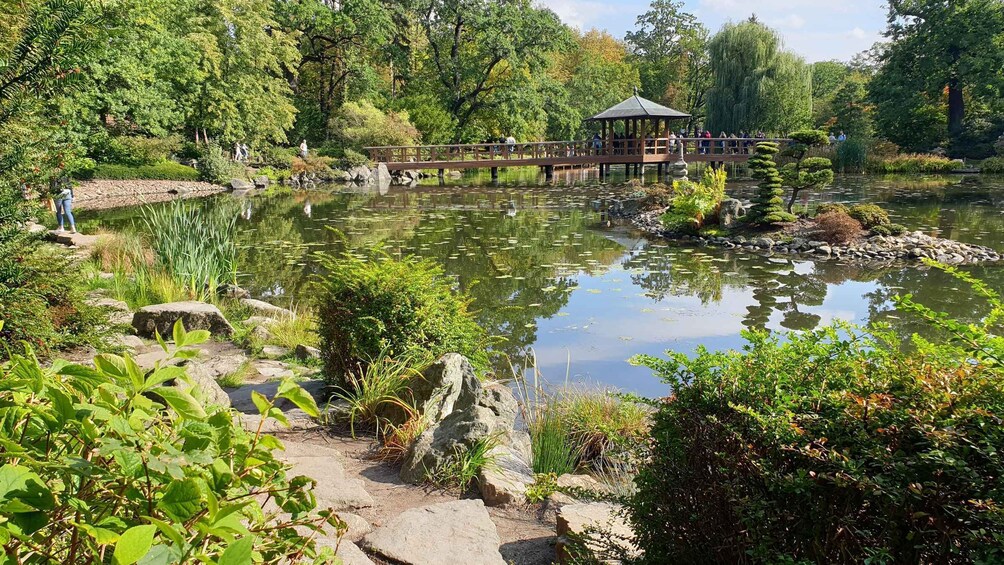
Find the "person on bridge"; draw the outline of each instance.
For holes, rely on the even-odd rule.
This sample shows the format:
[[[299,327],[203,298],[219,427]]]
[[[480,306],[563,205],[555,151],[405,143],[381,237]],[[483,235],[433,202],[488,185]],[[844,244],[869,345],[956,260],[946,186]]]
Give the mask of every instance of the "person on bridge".
[[[594,133],[592,141],[592,147],[595,153],[599,154],[602,148],[603,144],[601,137],[598,133]]]
[[[516,148],[516,140],[511,134],[506,137],[505,141],[509,152],[510,153],[514,152]]]
[[[675,153],[676,146],[678,137],[675,132],[670,132],[668,139],[668,145],[670,153]]]

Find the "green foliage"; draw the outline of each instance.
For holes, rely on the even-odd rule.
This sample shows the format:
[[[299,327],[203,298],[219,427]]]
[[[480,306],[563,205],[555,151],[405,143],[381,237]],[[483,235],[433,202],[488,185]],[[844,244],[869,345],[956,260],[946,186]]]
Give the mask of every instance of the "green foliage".
[[[760,181],[757,196],[752,199],[752,205],[744,220],[753,225],[762,226],[794,221],[795,217],[783,209],[782,194],[782,179],[775,165],[774,157],[779,151],[778,144],[771,142],[761,142],[756,145],[754,153],[748,161],[752,176]]]
[[[200,391],[189,384],[184,369],[168,362],[144,373],[129,356],[101,355],[94,358],[94,368],[58,361],[46,368],[32,354],[15,356],[2,370],[0,398],[7,414],[0,430],[9,458],[0,469],[0,518],[5,550],[23,564],[105,562],[124,564],[163,562],[271,563],[302,560],[320,562],[335,559],[330,549],[318,549],[314,537],[325,528],[339,536],[347,529],[331,509],[317,511],[310,477],[287,477],[288,467],[272,454],[283,445],[275,436],[244,431],[229,409],[206,405],[198,399]],[[289,424],[274,404],[280,399],[288,400],[314,417],[320,414],[312,398],[296,384],[283,381],[274,400],[254,393],[263,423],[270,419]],[[174,329],[175,348],[170,359],[190,359],[196,352],[187,348],[208,339],[208,332],[186,332],[179,322]]]
[[[532,466],[534,473],[553,473],[559,476],[565,474],[572,473],[577,469],[580,456],[580,451],[570,437],[571,430],[566,419],[562,415],[556,402],[545,400],[530,409],[531,418],[526,422],[531,440]]]
[[[940,173],[953,171],[964,167],[964,163],[941,156],[926,154],[902,154],[890,157],[869,159],[866,169],[871,173]]]
[[[839,203],[822,203],[817,206],[816,210],[816,214],[819,215],[825,214],[831,212],[836,212],[844,214],[848,214],[849,210],[847,206],[843,204]]]
[[[359,151],[368,146],[390,146],[413,145],[419,140],[418,130],[412,125],[406,112],[385,112],[375,107],[370,101],[347,102],[333,115],[329,129],[334,140],[345,148]]]
[[[366,364],[356,367],[345,376],[341,392],[337,392],[335,396],[347,403],[350,428],[354,436],[357,421],[376,429],[378,433],[383,433],[391,424],[399,424],[414,417],[421,417],[413,404],[409,386],[416,379],[421,379],[420,368],[427,364],[427,358],[422,353],[413,353],[397,360],[381,355],[369,360]],[[404,415],[397,423],[389,416]]]
[[[815,219],[816,225],[815,236],[821,240],[833,244],[845,244],[857,238],[862,233],[862,226],[860,222],[846,213],[835,210],[818,214]]]
[[[495,464],[495,457],[491,452],[500,442],[500,438],[491,436],[477,439],[469,446],[458,444],[454,447],[454,451],[445,463],[431,473],[430,478],[436,485],[443,487],[456,487],[465,492],[478,476],[483,468],[490,467]]]
[[[626,400],[612,392],[579,390],[567,390],[557,398],[557,409],[575,449],[581,464],[588,465],[597,471],[615,467],[630,466],[637,462],[641,447],[645,444],[649,429],[649,411],[645,406],[630,400]]]
[[[899,309],[917,314],[953,337],[950,345],[915,339],[912,347],[900,348],[901,339],[878,328],[868,330],[842,325],[781,336],[747,331],[743,351],[711,352],[701,348],[693,358],[671,352],[665,360],[641,355],[634,361],[651,368],[674,389],[674,396],[660,406],[652,433],[652,457],[637,479],[639,490],[629,509],[639,545],[649,563],[787,562],[988,563],[1001,560],[1004,523],[996,501],[1002,488],[1000,452],[1004,431],[995,423],[1004,409],[1003,342],[999,332],[1004,306],[991,288],[949,268],[991,302],[991,314],[976,324],[964,324],[915,304],[909,296],[897,299]]]
[[[671,207],[661,219],[665,227],[673,231],[688,233],[695,233],[701,229],[709,217],[713,217],[725,196],[726,173],[724,169],[716,169],[706,168],[700,182],[685,181],[673,181],[673,192]]]
[[[203,147],[198,160],[198,171],[200,179],[206,182],[217,184],[225,184],[235,178],[243,180],[246,176],[243,165],[234,162],[218,144],[213,143]]]
[[[423,353],[435,358],[449,352],[457,352],[469,358],[478,370],[486,370],[490,364],[486,348],[489,344],[488,336],[473,319],[467,297],[454,291],[453,285],[436,262],[411,256],[395,258],[378,248],[365,253],[347,252],[338,255],[320,254],[319,261],[324,270],[320,283],[318,303],[319,332],[326,377],[335,384],[344,384],[353,372],[382,356],[401,357]]]
[[[864,172],[868,161],[868,145],[866,141],[855,137],[846,140],[837,145],[834,163],[834,169],[843,173],[860,173]]]
[[[221,284],[236,284],[236,267],[237,247],[235,242],[237,213],[233,207],[217,206],[207,211],[198,204],[176,199],[167,206],[147,207],[141,211],[145,232],[149,234],[157,266],[179,284],[186,288],[191,295],[206,301],[214,301]]]
[[[992,157],[984,160],[980,165],[980,172],[986,174],[1004,174],[1004,157]]]
[[[829,131],[836,133],[843,132],[850,139],[871,137],[872,131],[872,107],[868,100],[866,77],[856,74],[848,78],[844,85],[837,91],[833,99],[832,106],[834,119]]]
[[[350,149],[344,149],[343,161],[345,166],[348,169],[360,166],[365,166],[371,164],[370,158],[366,155]]]
[[[159,164],[171,158],[181,149],[182,143],[181,137],[177,135],[170,135],[163,137],[111,136],[105,135],[96,136],[88,141],[88,156],[99,163],[106,163],[136,167]]]
[[[115,164],[100,164],[95,167],[92,174],[93,178],[113,180],[164,180],[195,181],[200,179],[200,171],[173,161],[164,161],[156,164],[135,166]]]
[[[794,158],[795,162],[784,165],[780,171],[783,184],[791,188],[792,193],[787,205],[787,212],[790,214],[800,192],[824,187],[832,182],[834,177],[831,160],[821,157],[808,157],[810,148],[829,145],[828,136],[822,130],[803,130],[790,134],[791,144],[783,151],[782,155]]]
[[[800,57],[783,50],[780,37],[775,31],[756,21],[745,21],[737,24],[727,23],[709,42],[710,61],[712,84],[707,96],[707,123],[710,130],[731,132],[746,131],[787,132],[806,126],[811,119],[812,85],[810,68]]]
[[[858,204],[851,206],[848,210],[848,215],[861,223],[864,228],[869,229],[881,225],[889,225],[891,222],[889,215],[886,211],[876,204]]]
[[[526,488],[526,498],[531,503],[538,503],[547,500],[552,494],[558,490],[558,486],[557,481],[558,475],[554,473],[534,473],[534,482]]]

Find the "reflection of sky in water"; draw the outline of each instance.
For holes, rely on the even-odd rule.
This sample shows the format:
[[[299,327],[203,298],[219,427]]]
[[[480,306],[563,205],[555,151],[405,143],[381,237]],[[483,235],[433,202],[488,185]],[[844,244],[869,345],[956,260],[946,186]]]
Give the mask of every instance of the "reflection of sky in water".
[[[639,353],[659,356],[667,349],[691,353],[699,344],[713,350],[741,347],[743,327],[765,327],[773,330],[810,329],[837,319],[858,323],[889,322],[904,336],[925,329],[914,319],[890,311],[893,295],[910,291],[918,301],[968,321],[980,315],[982,303],[962,285],[940,272],[911,267],[878,267],[766,257],[711,248],[678,247],[646,240],[625,228],[603,229],[592,202],[623,196],[625,188],[605,186],[441,188],[424,186],[418,189],[393,188],[387,193],[314,193],[254,199],[252,213],[241,222],[242,282],[256,294],[280,302],[309,302],[314,298],[307,282],[317,273],[314,251],[340,249],[342,239],[326,228],[338,228],[353,247],[382,243],[392,252],[411,252],[436,260],[472,296],[480,323],[509,341],[500,348],[513,359],[532,346],[545,379],[552,383],[563,382],[567,370],[572,381],[609,384],[652,397],[668,392],[646,369],[628,365],[627,358]],[[904,178],[840,177],[836,187],[812,199],[843,202],[876,201],[889,208],[896,220],[914,229],[1004,249],[1004,181],[964,182],[956,178]],[[136,210],[111,210],[84,217],[116,228],[132,223]],[[969,269],[995,288],[1004,289],[1004,267],[986,266]],[[748,197],[749,188],[732,186],[729,193]]]

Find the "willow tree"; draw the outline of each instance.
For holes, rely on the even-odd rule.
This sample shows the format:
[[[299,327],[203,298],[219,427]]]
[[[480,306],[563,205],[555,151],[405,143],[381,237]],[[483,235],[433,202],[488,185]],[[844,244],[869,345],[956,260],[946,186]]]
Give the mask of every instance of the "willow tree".
[[[775,31],[754,20],[735,24],[727,24],[709,41],[709,48],[712,83],[707,100],[707,123],[710,130],[731,132],[760,130],[781,133],[805,127],[811,121],[812,101],[812,80],[810,67],[799,57],[783,49],[781,39]]]

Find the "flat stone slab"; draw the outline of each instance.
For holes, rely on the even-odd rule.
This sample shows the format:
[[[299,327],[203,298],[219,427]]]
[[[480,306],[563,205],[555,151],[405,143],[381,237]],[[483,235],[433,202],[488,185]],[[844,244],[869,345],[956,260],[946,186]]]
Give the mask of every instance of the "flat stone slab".
[[[195,301],[185,301],[148,306],[140,309],[133,317],[132,324],[139,336],[153,338],[158,331],[164,339],[171,339],[174,323],[180,319],[187,331],[200,330],[208,330],[214,335],[228,337],[233,334],[233,328],[216,306],[207,303]]]
[[[61,245],[70,246],[81,248],[89,248],[94,246],[98,240],[98,236],[92,235],[86,235],[79,233],[59,232],[54,230],[49,232],[49,239]]]
[[[480,473],[478,484],[485,505],[490,507],[514,504],[518,505],[527,504],[526,492],[528,487],[534,483],[533,472],[528,463],[514,450],[506,446],[497,446],[488,454],[494,458],[493,464],[484,466]]]
[[[371,507],[374,503],[373,499],[365,489],[362,480],[345,478],[340,453],[336,450],[313,444],[307,444],[296,442],[285,442],[286,450],[276,455],[293,466],[289,476],[305,475],[312,478],[318,483],[313,492],[320,508],[330,508],[339,511]]]
[[[288,309],[279,307],[263,301],[249,298],[240,299],[241,304],[255,311],[258,315],[272,317],[293,317],[294,313]]]
[[[497,530],[481,500],[472,499],[455,501],[407,510],[366,536],[363,543],[372,551],[387,558],[406,565],[453,565],[458,564],[507,565],[498,549],[501,543]]]
[[[620,513],[622,507],[616,504],[601,502],[570,504],[561,507],[557,514],[556,532],[558,537],[556,544],[557,561],[562,564],[570,562],[574,558],[594,558],[602,562],[609,557],[605,555],[605,549],[616,547],[630,556],[637,556],[641,553],[634,544],[634,534],[626,520]],[[580,543],[570,544],[571,538],[576,538]],[[580,555],[584,551],[593,555]]]

